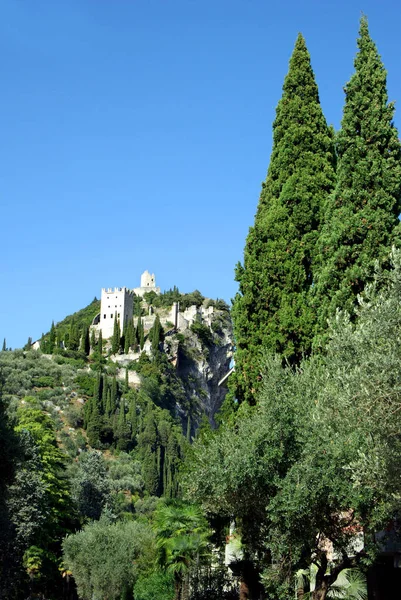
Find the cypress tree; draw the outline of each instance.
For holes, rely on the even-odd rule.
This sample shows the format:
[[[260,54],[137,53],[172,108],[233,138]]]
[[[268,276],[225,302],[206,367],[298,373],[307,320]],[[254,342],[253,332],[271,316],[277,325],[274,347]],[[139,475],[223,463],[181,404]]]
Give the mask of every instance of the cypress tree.
[[[84,414],[86,424],[86,428],[89,444],[93,447],[99,447],[100,443],[101,432],[103,427],[103,420],[102,416],[103,412],[103,397],[107,392],[107,384],[100,372],[98,374],[94,386],[94,390],[93,397],[86,402]]]
[[[5,337],[3,340],[2,350],[3,352],[7,350],[6,339]],[[43,338],[43,333],[42,336]]]
[[[127,325],[126,321],[123,325],[123,329],[122,334],[119,341],[120,342],[119,345],[123,353],[125,353],[126,339]]]
[[[117,449],[121,451],[127,450],[130,436],[128,430],[126,421],[125,406],[125,402],[122,398],[120,405],[119,414],[116,429],[115,436],[117,439]]]
[[[67,331],[66,330],[64,334],[63,345],[64,349],[69,348],[69,332]]]
[[[128,414],[128,420],[130,424],[131,434],[131,441],[135,441],[136,439],[138,425],[137,412],[137,407],[136,402],[134,398],[132,398],[130,402]]]
[[[48,349],[48,353],[53,354],[56,343],[56,331],[54,323],[54,321],[52,321],[52,322],[49,335]]]
[[[150,332],[149,336],[151,340],[151,344],[152,354],[154,355],[158,352],[161,339],[161,325],[159,316],[157,315],[151,331]]]
[[[78,327],[73,319],[72,318],[70,325],[68,343],[68,349],[75,351],[78,350],[79,342],[79,334]]]
[[[345,89],[345,102],[340,132],[337,137],[337,185],[327,204],[326,222],[319,239],[320,267],[316,274],[313,296],[319,311],[318,333],[325,331],[327,318],[339,307],[347,309],[352,314],[357,297],[371,277],[375,261],[386,259],[399,234],[398,217],[401,211],[401,154],[397,131],[393,124],[394,104],[388,102],[386,83],[386,72],[376,47],[369,34],[367,19],[363,17],[360,24],[357,55],[354,63],[355,71]]]
[[[139,348],[139,342],[138,331],[138,327],[135,327],[133,324],[133,343],[132,341],[133,350],[135,353],[138,352]]]
[[[134,345],[135,341],[135,337],[133,321],[132,318],[129,322],[128,337],[129,335],[129,348],[130,348]]]
[[[88,413],[87,432],[88,441],[91,446],[97,448],[100,446],[100,436],[103,424],[98,405],[95,398],[88,401],[91,402],[91,408]]]
[[[103,345],[102,332],[100,329],[99,335],[97,347],[97,353],[99,362],[101,362],[103,350]]]
[[[128,353],[130,349],[134,344],[134,337],[133,324],[131,319],[130,319],[127,324],[124,342],[124,353]]]
[[[289,65],[289,71],[284,81],[282,97],[278,104],[273,129],[273,148],[266,180],[263,184],[254,224],[250,229],[246,242],[243,265],[237,264],[236,279],[239,283],[239,292],[235,298],[232,312],[236,345],[236,371],[230,382],[232,391],[239,402],[246,400],[253,404],[260,377],[259,361],[263,349],[282,354],[283,358],[294,364],[311,348],[315,318],[313,308],[308,303],[308,291],[312,283],[316,242],[321,224],[322,208],[335,183],[335,164],[332,134],[326,123],[320,104],[318,91],[304,39],[299,34]]]
[[[143,431],[138,437],[138,446],[140,455],[142,459],[142,472],[144,481],[145,489],[150,495],[157,495],[159,488],[159,473],[157,461],[158,435],[156,423],[151,410],[146,416],[144,420],[144,427]]]
[[[89,326],[84,326],[82,333],[81,340],[81,345],[80,350],[87,356],[89,355],[90,351],[90,349]]]
[[[111,390],[110,386],[108,386],[106,404],[106,408],[105,413],[108,419],[109,418],[111,417],[113,413],[112,409],[111,394]]]
[[[112,354],[116,354],[119,350],[120,346],[120,325],[119,321],[117,317],[117,313],[115,313],[114,326],[113,331],[112,342],[112,346],[111,348]]]
[[[144,328],[143,323],[141,317],[138,318],[138,319],[136,331],[136,338],[137,338],[140,349],[142,350],[144,345]]]
[[[107,410],[107,395],[108,397],[110,387],[109,380],[106,374],[103,374],[102,381],[103,379],[102,390],[102,395],[100,407],[101,414],[105,414]]]
[[[123,341],[122,339],[123,344],[124,354],[126,354],[128,353],[130,348],[129,337],[129,321],[125,328],[123,336]]]
[[[94,386],[93,401],[94,399],[93,405],[97,405],[96,406],[99,412],[103,412],[103,407],[102,403],[104,388],[104,380],[100,372],[99,374],[98,372],[97,377]]]
[[[40,349],[42,353],[46,354],[50,353],[48,351],[49,345],[48,340],[45,336],[44,333],[42,333],[40,341]],[[3,351],[6,350],[5,343],[6,345],[6,341],[4,338],[3,347]]]
[[[118,385],[117,380],[115,375],[112,380],[111,391],[111,406],[112,414],[114,414],[116,410],[118,399]]]
[[[28,338],[27,342],[23,348],[23,350],[30,350],[32,345],[32,337],[28,337]]]
[[[57,332],[56,337],[56,348],[63,348],[65,347],[64,342],[61,336],[62,336],[61,332]]]

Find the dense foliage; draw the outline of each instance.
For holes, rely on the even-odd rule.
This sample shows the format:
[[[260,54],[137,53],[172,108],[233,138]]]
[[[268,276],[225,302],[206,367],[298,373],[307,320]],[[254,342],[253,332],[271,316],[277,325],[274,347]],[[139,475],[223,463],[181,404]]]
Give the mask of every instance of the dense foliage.
[[[399,215],[401,211],[401,148],[397,130],[393,124],[394,104],[388,102],[386,83],[386,72],[375,45],[370,36],[366,18],[362,18],[358,43],[359,50],[355,60],[355,71],[345,89],[345,103],[341,128],[336,139],[337,161],[337,181],[335,189],[327,204],[324,226],[319,239],[319,266],[315,276],[314,304],[319,314],[318,334],[324,333],[327,318],[334,314],[337,308],[347,309],[352,315],[357,296],[372,277],[375,260],[386,261],[392,244],[399,241]]]
[[[311,350],[315,315],[306,298],[313,280],[313,269],[317,235],[320,228],[323,206],[334,185],[334,154],[332,136],[321,110],[318,91],[304,39],[299,35],[290,61],[289,70],[284,82],[283,95],[278,105],[273,130],[273,150],[266,180],[263,184],[254,224],[250,229],[246,242],[243,266],[238,264],[235,277],[239,283],[239,292],[235,298],[232,311],[236,344],[236,372],[232,382],[236,399],[253,403],[260,378],[260,360],[262,347],[280,353],[292,363],[298,362],[303,354]]]
[[[129,597],[139,572],[145,572],[151,570],[149,566],[155,561],[155,547],[152,530],[145,523],[120,521],[113,523],[105,517],[100,520],[86,525],[82,531],[66,538],[63,542],[65,563],[74,575],[80,597],[84,600],[91,600],[95,598],[103,598],[109,600],[118,600]]]
[[[9,351],[6,346],[0,354],[1,393],[0,420],[3,459],[0,476],[2,494],[0,546],[1,598],[17,600],[38,594],[50,599],[74,596],[74,580],[82,597],[106,594],[106,582],[113,580],[115,598],[131,598],[135,584],[138,598],[161,593],[170,600],[174,595],[174,578],[158,555],[152,521],[159,497],[174,498],[180,494],[179,472],[188,444],[187,438],[197,419],[191,414],[193,389],[182,380],[166,353],[163,344],[165,334],[157,313],[152,329],[145,331],[142,317],[137,318],[122,334],[117,326],[111,340],[104,340],[88,327],[98,306],[94,304],[51,328],[41,341],[46,354],[32,349],[30,342],[23,350]],[[222,335],[221,328],[227,325],[227,306],[217,300],[213,332],[205,326],[211,341]],[[108,357],[112,352],[123,353],[128,338],[128,350],[137,350],[139,358],[121,369]],[[186,337],[173,331],[168,340],[184,352],[187,343],[195,344],[198,334],[190,331]],[[132,370],[141,384],[134,388],[129,381]],[[109,554],[109,568],[100,559],[106,550]],[[77,332],[75,345],[71,347],[71,329]],[[147,352],[138,353],[148,339]],[[203,296],[195,294],[195,301],[205,302]],[[62,553],[62,542],[67,533],[67,539]],[[139,539],[128,541],[134,533]],[[119,543],[121,554],[114,552]],[[112,546],[106,546],[105,535]],[[83,527],[81,534],[73,533]]]
[[[356,327],[351,323],[347,314],[339,315],[331,330],[326,355],[304,360],[296,371],[282,366],[280,356],[266,356],[263,384],[257,408],[242,407],[234,424],[221,427],[216,434],[207,436],[195,444],[192,465],[186,480],[186,489],[190,499],[201,501],[207,512],[227,517],[234,515],[242,537],[244,557],[257,565],[270,598],[289,598],[295,571],[313,563],[317,565],[315,598],[322,598],[343,569],[372,559],[379,548],[374,533],[388,528],[389,521],[398,513],[401,488],[397,474],[401,467],[400,365],[401,359],[399,340],[401,329],[401,256],[396,252],[394,269],[388,277],[382,274],[359,306]]]
[[[67,317],[56,325],[52,323],[50,330],[46,335],[42,335],[41,342],[41,348],[44,353],[52,353],[57,349],[64,348],[73,351],[81,350],[85,355],[89,354],[89,327],[96,316],[100,311],[100,302],[96,298],[85,308]]]

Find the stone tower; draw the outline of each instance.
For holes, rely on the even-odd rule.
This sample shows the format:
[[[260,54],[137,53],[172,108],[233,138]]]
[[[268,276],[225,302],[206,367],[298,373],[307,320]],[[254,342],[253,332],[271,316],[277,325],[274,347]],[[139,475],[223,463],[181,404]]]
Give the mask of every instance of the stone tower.
[[[102,337],[107,340],[113,336],[114,324],[116,317],[119,321],[121,334],[126,323],[133,318],[133,292],[124,287],[122,288],[103,288],[101,292],[101,310],[100,315],[99,328],[102,332]]]
[[[147,287],[154,288],[156,287],[155,280],[155,275],[150,273],[146,270],[142,273],[141,278],[141,282],[140,287]]]
[[[143,297],[144,293],[148,292],[153,291],[157,294],[160,294],[160,287],[156,287],[155,275],[150,273],[146,270],[142,273],[141,278],[140,287],[134,288],[134,293],[138,296]]]

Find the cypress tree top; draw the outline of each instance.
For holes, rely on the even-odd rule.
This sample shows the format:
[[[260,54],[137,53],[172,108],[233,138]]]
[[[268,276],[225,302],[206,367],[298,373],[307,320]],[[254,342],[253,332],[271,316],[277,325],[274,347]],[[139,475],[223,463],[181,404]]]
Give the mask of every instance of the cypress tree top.
[[[234,331],[236,340],[236,371],[233,382],[237,399],[252,401],[259,377],[259,358],[263,348],[280,353],[292,362],[297,362],[303,352],[308,352],[311,344],[314,316],[307,304],[306,295],[311,282],[317,232],[320,227],[322,207],[334,184],[334,159],[332,138],[320,105],[318,91],[304,39],[299,34],[290,62],[288,74],[285,79],[282,98],[279,102],[273,127],[273,149],[266,181],[263,185],[254,225],[249,231],[244,254],[244,265],[238,265],[236,272],[239,289],[233,308]]]
[[[385,258],[388,254],[398,228],[398,216],[401,211],[401,154],[397,131],[393,124],[394,104],[388,102],[386,83],[386,72],[376,47],[369,34],[367,19],[363,16],[360,26],[358,44],[359,50],[354,63],[355,71],[345,89],[346,96],[341,129],[337,137],[337,184],[328,204],[326,222],[321,235],[319,245],[321,265],[316,278],[316,300],[320,313],[320,331],[325,330],[327,318],[339,307],[352,311],[356,298],[371,275],[375,260]]]

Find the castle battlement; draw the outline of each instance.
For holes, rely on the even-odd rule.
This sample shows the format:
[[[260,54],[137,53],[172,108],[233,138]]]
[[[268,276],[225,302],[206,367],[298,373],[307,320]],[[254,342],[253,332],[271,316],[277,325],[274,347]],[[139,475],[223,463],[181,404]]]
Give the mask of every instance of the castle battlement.
[[[128,293],[133,295],[134,291],[124,287],[116,287],[114,288],[102,288],[101,291],[103,293],[107,293],[109,294],[121,292],[125,290],[127,294]]]

